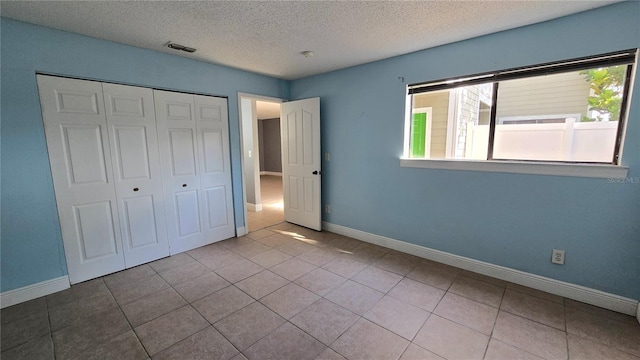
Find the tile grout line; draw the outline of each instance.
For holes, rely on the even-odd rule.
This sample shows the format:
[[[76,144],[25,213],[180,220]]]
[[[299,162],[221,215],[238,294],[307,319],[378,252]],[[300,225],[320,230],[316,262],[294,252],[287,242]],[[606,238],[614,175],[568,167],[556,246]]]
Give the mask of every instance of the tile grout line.
[[[141,297],[126,304],[120,304],[115,298],[110,287],[104,279],[106,276],[102,277],[104,283],[117,305],[129,325],[131,330],[149,358],[152,358],[148,350],[139,337],[133,325],[122,308],[121,307],[151,296],[166,289],[161,289]],[[170,284],[167,281],[154,267],[149,265],[149,266],[160,278],[168,287],[174,291],[184,300],[186,304],[176,309],[174,309],[164,314],[162,314],[143,323],[138,325],[138,327],[155,320],[176,310],[182,309],[186,306],[191,306],[192,309],[197,312],[185,298]],[[165,271],[171,270],[190,263],[182,264],[163,270]],[[197,260],[184,252],[186,256],[188,256],[197,262]],[[158,353],[165,350],[166,348],[159,351]],[[185,337],[184,339],[180,339],[179,342],[187,338]],[[171,256],[164,258],[164,259],[172,257]],[[175,345],[175,343],[170,346],[169,347]],[[145,278],[153,276],[151,275]],[[192,336],[190,335],[186,337]]]
[[[235,314],[245,308],[252,305],[257,302],[264,306],[268,309],[273,312],[278,316],[284,319],[286,323],[287,320],[279,314],[269,308],[268,307],[244,292],[232,283],[230,283],[230,286],[225,287],[225,289],[231,286],[235,287],[237,289],[248,296],[254,301],[230,313],[224,317],[215,322],[217,323]],[[212,323],[201,313],[194,307],[194,310],[208,322],[212,328],[213,328],[235,348],[241,354],[245,354],[239,349],[238,349],[236,345],[229,339]],[[270,333],[276,329],[274,329],[263,336],[259,339],[247,346],[247,349],[257,342]],[[222,290],[221,289],[207,296],[214,294]]]
[[[496,316],[491,332],[489,336],[489,339],[483,355],[483,360],[486,356],[489,348],[489,344],[490,344],[492,339],[494,339],[493,335],[497,324],[497,320],[501,310],[501,307],[505,297],[507,288],[505,283],[505,286],[502,292],[502,294],[500,302],[498,305]]]
[[[215,327],[213,323],[212,323],[202,314],[194,307],[194,309],[206,322],[217,332],[230,344],[237,350],[239,354],[243,353],[238,349],[236,345],[231,342],[224,334]],[[236,313],[238,311],[254,303],[252,301],[252,303],[241,308],[225,317],[225,318],[232,315]],[[175,345],[176,344],[172,344],[169,348]],[[219,320],[217,321],[220,321],[224,319],[224,318]],[[233,284],[230,285],[233,286]]]
[[[324,296],[322,298],[352,313],[358,315],[358,318],[333,341],[332,344],[336,341],[354,325],[358,320],[362,319],[370,322],[393,334],[397,335],[401,338],[407,340],[403,336],[385,327],[370,320],[365,317],[366,313],[372,309],[394,288],[407,276],[403,276],[394,286],[385,293],[383,293],[384,295],[362,315],[357,314],[350,310],[345,308],[339,304],[336,303],[325,297],[325,296],[330,294],[340,286],[346,282],[350,280],[376,291],[382,292],[376,289],[374,289],[364,284],[361,284],[354,280],[348,278],[344,281],[337,287],[328,293]],[[431,314],[429,311],[429,315],[421,325],[420,330],[424,324],[430,316]],[[412,339],[408,340],[410,345],[413,339],[417,335],[417,331]],[[407,347],[403,350],[403,354],[409,346],[408,344]],[[397,299],[401,302],[403,300]],[[331,348],[333,350],[337,352],[335,349]],[[392,298],[396,298],[393,295]],[[403,355],[401,354],[400,358]],[[328,271],[330,270],[325,270]],[[354,275],[355,276],[358,274]]]
[[[239,355],[243,353],[221,332],[201,313],[193,306],[191,302],[187,301],[173,286],[174,285],[168,284],[178,295],[182,297],[185,302],[200,316],[217,332],[238,351]],[[226,286],[216,291],[201,298],[202,299],[206,297],[216,293],[231,286],[233,286],[242,292],[242,290],[238,288],[231,282],[226,279],[214,271],[215,270],[210,269],[202,264],[196,259],[187,254],[187,255],[194,259],[195,261],[220,277],[229,283],[229,286]],[[157,353],[159,353],[174,346],[178,343],[194,335],[194,333],[178,341],[166,348]],[[252,304],[253,302],[235,311],[226,317],[230,316],[240,310]],[[208,326],[201,330],[202,331],[206,330]],[[200,300],[201,299],[195,300],[193,302]],[[221,321],[222,319],[218,320]]]
[[[45,310],[46,310],[49,329],[49,336],[51,343],[53,354],[53,359],[56,360],[57,357],[56,352],[56,346],[54,341],[53,340],[53,333],[51,323],[51,319],[49,311],[49,303],[47,297],[47,296],[44,297],[45,305]]]
[[[567,345],[567,352],[568,350],[568,332],[559,329],[549,325],[540,322],[536,320],[527,318],[518,314],[502,309],[501,306],[508,289],[506,285],[503,289],[500,304],[497,309],[499,314],[502,311],[521,318],[527,320],[534,322],[554,330],[562,331],[565,335],[565,342]],[[444,295],[434,309],[435,310],[446,294],[450,292],[453,294],[460,296],[472,301],[479,302],[466,296],[456,294],[450,291],[452,284],[460,277],[466,277],[463,273],[457,273],[455,278],[449,286]],[[533,297],[539,300],[547,301],[553,303],[557,303],[550,300],[544,299],[540,297],[516,290],[517,289],[510,289],[510,290]],[[497,315],[493,325],[491,333],[489,336],[489,342],[493,337],[493,331],[495,330],[495,326],[497,322]],[[478,332],[477,330],[472,329],[465,325],[449,319],[445,318],[446,319],[471,330]],[[467,277],[468,278],[477,281],[496,286],[498,285],[478,279]],[[488,343],[485,352],[485,357],[488,350]],[[566,312],[565,315],[565,330],[566,328]],[[565,307],[564,302],[564,297],[563,300],[563,311]],[[528,353],[526,350],[516,347],[517,348]],[[580,312],[582,310],[576,309]]]
[[[243,354],[238,347],[229,340],[224,334],[215,327],[214,323],[212,323],[201,313],[191,304],[193,303],[186,300],[173,286],[169,284],[170,287],[180,295],[187,304],[189,306],[200,316],[217,332],[230,344],[237,350],[239,354]],[[205,298],[206,297],[228,288],[232,286],[242,292],[247,294],[239,288],[233,283],[223,277],[214,270],[209,268],[205,266],[196,259],[192,257],[198,263],[227,282],[229,285],[222,288],[210,294],[206,295],[199,299],[192,301],[195,302]],[[232,315],[258,301],[254,299],[255,300],[254,301],[241,308],[234,311],[223,318],[218,320],[218,322]],[[176,342],[170,346],[162,350],[163,351],[170,348],[189,337],[195,335],[192,334]],[[249,294],[246,295],[253,299]],[[206,328],[201,330],[202,331],[206,330]]]
[[[102,276],[105,286],[114,300],[118,307],[122,315],[125,319],[127,322],[129,326],[131,331],[142,348],[145,352],[148,358],[152,358],[149,352],[142,342],[130,321],[126,314],[122,308],[121,304],[116,300],[110,288]],[[157,272],[150,266],[150,267],[157,275]],[[163,281],[165,280],[161,277]]]
[[[567,337],[567,345],[568,341],[569,334],[580,339],[596,343],[614,349],[623,353],[628,354],[635,357],[639,356],[634,354],[626,350],[620,348],[615,345],[610,344],[600,341],[600,338],[592,338],[587,335],[582,336],[579,334],[568,333],[568,329],[566,333]],[[605,316],[602,316],[582,309],[569,307],[575,311],[592,316],[599,318],[601,318]],[[620,325],[621,321],[614,319],[609,318],[608,320],[616,323]],[[566,311],[565,313],[565,320],[566,318]]]
[[[116,306],[117,307],[113,308],[119,310],[121,314],[127,322],[129,329],[122,333],[117,334],[108,339],[101,343],[94,344],[98,346],[105,344],[109,341],[116,337],[121,335],[131,330],[134,335],[140,344],[147,355],[148,353],[135,332],[129,320],[122,309],[120,304],[115,298],[111,290],[107,284],[103,279],[107,276],[103,276],[98,278],[96,278],[101,280],[108,292]],[[54,350],[54,359],[57,358],[55,342],[53,340],[53,331],[51,327],[51,321],[49,309],[49,301],[45,295],[45,299],[49,323],[49,327],[53,350]],[[57,329],[56,332],[73,327],[75,325],[73,324]],[[89,298],[96,295],[90,295]],[[105,312],[110,310],[102,310]],[[86,317],[91,319],[91,316]],[[69,302],[70,305],[73,302]],[[67,304],[63,304],[62,306]]]
[[[174,291],[185,301],[186,305],[180,307],[155,318],[144,323],[139,325],[140,326],[155,320],[161,317],[183,308],[188,306],[189,307],[206,321],[208,322],[206,318],[200,314],[184,296],[178,291],[174,287],[174,285],[170,284],[156,271],[161,278],[168,284],[170,288]],[[169,346],[158,351],[154,356],[172,347],[182,341],[200,332],[200,331],[204,331],[207,327],[200,330],[193,334],[187,336],[175,342]],[[184,252],[187,256],[191,257],[194,261],[202,266],[205,265],[200,264],[197,260],[185,252]],[[184,264],[174,267],[175,268],[180,266],[189,264],[190,263]],[[147,355],[151,358],[148,351],[147,350]],[[212,270],[207,268],[210,272]],[[169,270],[171,269],[166,269]],[[135,334],[135,329],[134,332]],[[137,332],[136,335],[137,337]],[[144,348],[144,343],[143,346]],[[146,351],[146,346],[145,349]]]
[[[499,312],[503,312],[512,315],[535,323],[539,325],[542,325],[550,329],[562,332],[568,334],[566,331],[560,329],[541,322],[533,319],[528,318],[522,315],[514,313],[510,311],[502,309],[499,309]]]

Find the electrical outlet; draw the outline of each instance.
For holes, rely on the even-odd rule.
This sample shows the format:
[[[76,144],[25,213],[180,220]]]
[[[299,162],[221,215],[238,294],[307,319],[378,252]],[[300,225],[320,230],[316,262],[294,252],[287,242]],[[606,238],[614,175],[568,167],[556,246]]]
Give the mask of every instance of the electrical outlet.
[[[563,265],[564,263],[565,251],[563,250],[553,249],[551,262],[555,264],[558,264]]]
[[[326,204],[325,205],[325,213],[330,213],[330,205]]]

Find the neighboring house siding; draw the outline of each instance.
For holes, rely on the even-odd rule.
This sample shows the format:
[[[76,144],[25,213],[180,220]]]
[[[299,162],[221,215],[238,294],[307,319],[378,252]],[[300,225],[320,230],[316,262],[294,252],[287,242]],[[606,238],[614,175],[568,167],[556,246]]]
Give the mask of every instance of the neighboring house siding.
[[[587,100],[590,91],[589,85],[584,76],[576,72],[533,78],[500,82],[498,93],[497,118],[508,116],[549,115],[562,114],[578,114],[585,116],[588,109]]]
[[[431,130],[431,147],[430,158],[445,158],[446,150],[447,126],[448,122],[449,92],[439,92],[437,93],[424,94],[414,96],[413,101],[413,108],[428,107],[432,107],[432,112],[433,120]]]

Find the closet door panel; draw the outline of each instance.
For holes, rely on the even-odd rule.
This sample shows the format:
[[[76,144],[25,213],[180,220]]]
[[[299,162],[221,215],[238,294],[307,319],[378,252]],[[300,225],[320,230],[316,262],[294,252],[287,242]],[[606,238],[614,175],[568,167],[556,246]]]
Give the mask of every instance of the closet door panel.
[[[108,257],[117,254],[118,247],[115,240],[114,227],[112,215],[111,202],[107,201],[73,206],[75,218],[76,233],[82,245],[81,262],[86,263],[92,260]]]
[[[195,144],[194,142],[195,138],[193,129],[167,129],[168,136],[170,155],[172,176],[176,177],[185,176],[197,176],[196,163]]]
[[[198,137],[198,153],[200,161],[201,177],[203,196],[202,202],[205,221],[205,243],[211,243],[235,236],[235,224],[233,212],[229,142],[227,100],[223,98],[211,97],[195,95],[196,116]]]
[[[108,184],[104,150],[102,142],[102,127],[99,125],[84,125],[66,124],[61,126],[63,151],[66,155],[66,167],[70,181],[70,185],[79,185],[93,183],[97,183]]]
[[[211,187],[205,190],[207,205],[208,217],[208,223],[209,229],[214,229],[230,224],[227,214],[226,204],[228,203],[226,196],[226,190],[225,186],[219,186],[217,187]]]
[[[157,137],[153,90],[146,88],[104,83],[103,88],[106,114],[114,166],[115,184],[122,235],[126,267],[131,267],[158,259],[169,255],[169,246],[166,227],[165,207]]]
[[[122,200],[123,206],[125,213],[122,217],[124,221],[122,227],[125,233],[123,237],[128,243],[126,244],[130,251],[134,251],[143,248],[156,245],[158,242],[158,231],[156,231],[158,224],[155,204],[163,201],[155,199],[153,195],[146,195],[148,196],[131,197]],[[161,253],[159,257],[168,256],[168,245],[165,252]]]
[[[151,179],[151,165],[149,162],[149,145],[147,139],[147,126],[123,126],[113,125],[113,140],[115,152],[115,161],[118,167],[117,172],[120,181]],[[151,136],[157,136],[153,132]]]
[[[224,158],[224,142],[223,135],[221,130],[208,130],[202,130],[203,152],[204,159],[203,164],[203,173],[208,174],[218,174],[223,173],[225,169]]]
[[[197,141],[194,99],[193,95],[154,90],[154,94],[158,136],[166,206],[168,235],[170,244],[170,252],[173,254],[189,250],[204,245],[203,220],[203,208],[199,161]]]
[[[182,238],[195,234],[199,234],[201,232],[199,212],[199,190],[190,190],[175,193],[175,201],[177,213],[178,227],[178,236]]]
[[[193,123],[193,104],[192,95],[166,92],[162,92],[168,96],[164,96],[164,106],[163,106],[166,116],[166,120],[175,121],[184,121],[189,123]],[[175,97],[175,101],[168,99],[171,96]]]
[[[48,150],[70,282],[73,284],[124,269],[125,266],[114,184],[114,180],[102,89],[101,84],[96,82],[38,75],[37,78]]]

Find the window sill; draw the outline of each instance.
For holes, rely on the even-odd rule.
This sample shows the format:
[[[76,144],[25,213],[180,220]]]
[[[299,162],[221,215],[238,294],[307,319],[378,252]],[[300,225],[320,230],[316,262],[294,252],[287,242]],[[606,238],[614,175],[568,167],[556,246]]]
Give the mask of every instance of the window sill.
[[[452,170],[494,172],[541,175],[560,176],[595,178],[613,178],[617,179],[626,178],[628,173],[628,167],[615,165],[593,164],[540,163],[523,162],[515,161],[490,161],[486,160],[476,161],[471,160],[425,159],[420,159],[400,158],[400,167]]]

